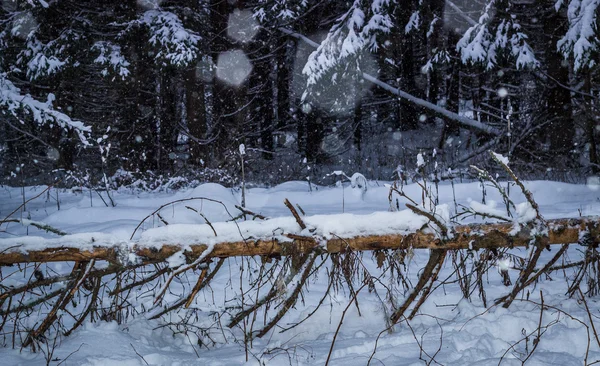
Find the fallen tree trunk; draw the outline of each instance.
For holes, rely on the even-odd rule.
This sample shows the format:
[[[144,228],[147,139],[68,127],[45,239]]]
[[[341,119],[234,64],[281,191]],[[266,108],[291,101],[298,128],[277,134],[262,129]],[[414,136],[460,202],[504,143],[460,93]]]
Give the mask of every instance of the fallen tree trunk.
[[[211,245],[200,243],[186,246],[185,256],[191,261],[201,256],[207,249],[211,252],[205,258],[244,256],[283,256],[314,251],[326,253],[338,253],[346,251],[364,251],[390,249],[442,249],[446,250],[467,249],[477,249],[527,246],[534,242],[532,230],[527,225],[516,231],[514,225],[509,223],[497,223],[495,224],[476,224],[456,226],[448,239],[443,240],[433,234],[423,230],[404,234],[369,235],[347,238],[336,236],[326,240],[309,236],[284,234],[290,241],[283,241],[273,237],[222,243]],[[72,247],[51,247],[40,250],[21,251],[18,246],[3,249],[0,253],[0,265],[6,265],[31,262],[44,262],[102,260],[122,264],[120,258],[134,253],[142,263],[147,263],[163,261],[180,251],[184,250],[184,246],[174,243],[166,243],[157,247],[148,247],[139,241],[130,251],[123,253],[122,246],[99,245],[89,250],[82,250]],[[543,244],[568,244],[581,242],[584,237],[587,245],[596,245],[600,240],[600,219],[596,217],[585,217],[576,219],[560,219],[548,220],[548,237]]]

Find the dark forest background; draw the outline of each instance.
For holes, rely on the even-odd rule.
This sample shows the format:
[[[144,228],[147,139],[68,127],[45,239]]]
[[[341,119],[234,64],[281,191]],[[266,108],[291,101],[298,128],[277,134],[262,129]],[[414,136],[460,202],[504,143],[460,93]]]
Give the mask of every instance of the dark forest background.
[[[599,172],[600,85],[598,3],[580,9],[580,23],[573,14],[573,1],[423,1],[413,0],[391,1],[280,0],[262,1],[193,0],[172,1],[50,0],[0,0],[0,92],[12,88],[91,128],[85,144],[76,130],[47,118],[41,124],[29,107],[0,101],[0,182],[11,184],[48,184],[58,178],[71,179],[74,184],[124,184],[177,177],[234,184],[240,179],[243,159],[246,180],[259,184],[272,184],[293,179],[320,181],[331,171],[360,172],[370,179],[393,180],[397,171],[414,172],[419,152],[441,176],[459,174],[474,162],[485,165],[488,148],[511,157],[511,165],[526,178],[579,181]],[[320,42],[336,29],[344,31],[342,40],[353,40],[351,29],[357,30],[354,44],[367,43],[352,50],[352,58],[339,58],[310,83],[311,71],[305,67],[314,48],[298,35]],[[497,136],[473,127],[365,81],[360,75],[365,71],[401,91],[501,131]],[[365,22],[383,14],[391,23],[372,31],[355,22],[362,11]],[[345,48],[329,40],[337,56]],[[244,144],[246,155],[240,156],[240,144]],[[479,45],[486,52],[477,54]]]

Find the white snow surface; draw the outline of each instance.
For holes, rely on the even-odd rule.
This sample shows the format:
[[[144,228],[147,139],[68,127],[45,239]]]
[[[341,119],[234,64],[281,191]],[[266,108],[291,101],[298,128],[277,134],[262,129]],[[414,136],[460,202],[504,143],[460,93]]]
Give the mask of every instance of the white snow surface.
[[[122,189],[112,195],[117,207],[106,207],[95,193],[91,197],[86,187],[81,190],[54,189],[29,203],[13,217],[45,223],[72,234],[62,238],[22,224],[4,224],[0,233],[0,251],[18,244],[28,248],[49,245],[87,246],[95,244],[128,246],[135,242],[151,245],[177,241],[183,245],[203,241],[213,244],[243,236],[261,235],[278,237],[285,232],[302,233],[282,201],[286,198],[306,211],[305,222],[320,235],[361,235],[365,230],[383,232],[415,231],[427,222],[408,211],[389,212],[388,191],[383,182],[368,181],[368,190],[351,188],[349,182],[337,187],[309,187],[307,182],[289,182],[270,188],[253,188],[246,191],[247,208],[274,219],[265,224],[258,221],[239,222],[239,229],[226,221],[239,213],[233,206],[241,201],[241,191],[214,184],[204,184],[196,188],[179,191],[144,192]],[[502,259],[484,278],[488,309],[475,294],[470,301],[463,299],[458,286],[450,284],[435,290],[412,321],[398,323],[391,332],[383,332],[389,312],[375,294],[365,289],[358,297],[358,306],[348,308],[331,355],[330,365],[365,365],[377,346],[371,365],[419,365],[435,354],[435,361],[445,365],[473,365],[520,364],[536,333],[526,342],[524,337],[537,330],[540,319],[540,307],[520,296],[509,309],[489,307],[493,300],[508,293],[512,289],[502,284],[499,270],[507,270],[513,282],[519,277],[513,259]],[[87,322],[70,336],[63,338],[52,356],[65,365],[259,365],[321,365],[325,363],[333,337],[350,298],[348,292],[340,291],[324,298],[323,304],[314,315],[297,327],[281,334],[277,328],[266,337],[254,340],[247,363],[243,345],[218,333],[212,333],[218,344],[212,347],[200,346],[196,334],[175,334],[163,325],[185,315],[175,312],[161,320],[149,320],[140,307],[154,299],[136,298],[133,306],[140,312],[120,325],[114,322]],[[552,278],[541,278],[534,288],[530,288],[529,299],[539,304],[541,292],[545,304],[558,308],[574,318],[549,308],[543,313],[542,326],[548,326],[528,364],[533,365],[581,365],[586,355],[588,364],[600,359],[600,350],[590,329],[590,348],[587,352],[589,319],[583,303],[565,296],[568,286],[562,274],[554,273]],[[542,181],[524,182],[537,201],[545,219],[600,215],[600,191],[589,186]],[[215,321],[209,314],[221,311],[238,297],[241,259],[231,257],[211,283],[211,288],[197,296],[192,307],[201,311],[199,327]],[[439,186],[440,208],[445,220],[461,208],[454,203],[502,214],[502,197],[486,187],[486,205],[472,203],[482,200],[482,189],[479,182]],[[283,327],[300,321],[315,309],[328,286],[328,277],[323,273],[312,279],[300,302],[279,322]],[[8,343],[0,352],[3,365],[46,365],[44,354],[11,349]],[[22,204],[21,188],[0,187],[0,219]],[[191,200],[161,209],[161,215],[168,225],[155,217],[148,220],[130,242],[132,231],[139,222],[162,204],[191,197],[206,197],[221,201],[225,206],[205,200]],[[408,261],[406,276],[414,284],[429,255],[427,250],[416,250]],[[514,185],[509,191],[523,220],[531,215],[531,208]],[[4,286],[17,286],[28,278],[8,274],[19,271],[14,267],[1,267]],[[177,300],[190,289],[174,281],[165,297],[167,304]],[[394,280],[382,284],[394,289],[397,305],[408,295]],[[378,274],[373,254],[364,252],[362,262],[374,274]],[[592,296],[586,301],[593,316],[600,316],[599,298]],[[418,201],[422,195],[416,183],[403,187],[406,193]],[[574,262],[581,258],[581,247],[574,245],[569,250],[569,259]],[[202,217],[184,206],[189,206],[203,213],[217,231],[217,238]],[[24,190],[27,199],[38,194],[46,187],[29,187]],[[449,277],[455,269],[448,261],[438,278]],[[51,268],[60,273],[70,270],[69,264],[57,263]],[[557,249],[553,247],[541,257],[540,266],[553,256]],[[526,257],[527,249],[512,249],[511,254]],[[173,256],[171,265],[183,264],[181,256]],[[227,329],[225,334],[242,334],[239,328]],[[408,201],[399,198],[400,208]]]

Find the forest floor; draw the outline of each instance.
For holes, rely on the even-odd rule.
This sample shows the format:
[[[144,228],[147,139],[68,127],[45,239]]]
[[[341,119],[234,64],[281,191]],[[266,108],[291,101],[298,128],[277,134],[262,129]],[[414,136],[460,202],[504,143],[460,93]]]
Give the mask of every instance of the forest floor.
[[[544,276],[524,293],[519,295],[509,309],[491,305],[495,299],[509,292],[499,274],[499,267],[508,268],[513,284],[519,273],[510,263],[499,263],[484,276],[487,308],[476,293],[467,301],[451,275],[455,269],[448,260],[439,277],[445,284],[436,288],[412,321],[403,320],[386,332],[389,301],[378,296],[376,291],[360,291],[356,303],[348,307],[351,295],[343,288],[324,297],[328,283],[326,275],[313,276],[300,302],[278,323],[283,327],[301,321],[323,300],[321,307],[303,323],[285,332],[276,327],[266,337],[254,340],[251,348],[245,349],[238,329],[225,329],[214,346],[206,347],[206,340],[191,334],[174,334],[168,324],[177,322],[178,313],[150,321],[140,307],[144,301],[142,294],[132,306],[139,311],[122,322],[88,322],[53,348],[50,344],[44,352],[32,353],[27,349],[12,349],[7,334],[0,335],[0,363],[6,365],[31,365],[46,364],[49,358],[51,365],[236,365],[244,363],[266,365],[323,365],[330,354],[330,365],[365,365],[372,356],[371,365],[416,365],[425,364],[460,365],[521,364],[525,359],[529,365],[571,365],[590,364],[600,359],[600,342],[590,324],[590,316],[600,325],[600,296],[587,297],[585,303],[577,297],[569,298],[565,293],[575,273],[565,270]],[[100,233],[126,241],[140,221],[161,205],[175,200],[201,196],[222,201],[231,213],[238,214],[234,206],[240,203],[242,192],[215,184],[204,184],[192,189],[147,192],[125,189],[110,193],[116,207],[111,207],[106,192],[91,192],[86,189],[51,189],[25,206],[23,218],[43,222],[70,233]],[[307,182],[289,182],[270,188],[252,188],[246,192],[246,207],[254,212],[270,217],[291,216],[283,202],[285,198],[301,206],[308,216],[324,214],[366,214],[389,210],[389,189],[384,183],[370,181],[366,192],[345,184],[329,187],[308,186]],[[545,181],[524,182],[537,201],[546,219],[600,215],[600,185],[577,185]],[[198,295],[192,307],[208,314],[224,309],[240,292],[240,268],[244,259],[230,258],[205,291]],[[447,204],[451,214],[473,201],[480,202],[485,198],[488,209],[502,210],[501,197],[487,186],[484,191],[479,181],[440,185],[437,194],[440,204]],[[0,218],[6,216],[23,202],[23,196],[30,198],[42,192],[46,187],[13,188],[0,186]],[[204,224],[203,220],[196,212],[180,207],[161,210],[163,219],[171,224]],[[56,237],[30,226],[11,224],[0,235],[0,250],[16,237],[29,236]],[[221,204],[195,202],[193,206],[214,223],[229,220],[230,216]],[[406,276],[414,284],[429,255],[428,250],[415,250],[406,267]],[[2,267],[3,286],[18,285],[28,279],[12,275],[19,270],[14,267]],[[378,272],[376,260],[370,252],[362,254],[363,265],[375,276]],[[573,244],[568,251],[567,261],[576,261],[582,258],[582,247]],[[421,190],[416,183],[405,186],[406,195],[421,200]],[[176,284],[164,300],[176,300],[186,284]],[[510,193],[516,203],[526,201],[517,187],[512,186]],[[557,250],[557,245],[543,254],[540,264],[547,262]],[[145,224],[142,230],[165,224],[155,218]],[[516,257],[527,257],[527,248],[510,250]],[[58,263],[50,265],[57,272],[68,270],[68,264]],[[347,309],[331,354],[330,348],[345,309]],[[408,293],[398,285],[396,304]],[[381,285],[394,286],[394,280],[387,277]],[[35,312],[29,323],[36,323]],[[209,321],[209,315],[198,322]]]

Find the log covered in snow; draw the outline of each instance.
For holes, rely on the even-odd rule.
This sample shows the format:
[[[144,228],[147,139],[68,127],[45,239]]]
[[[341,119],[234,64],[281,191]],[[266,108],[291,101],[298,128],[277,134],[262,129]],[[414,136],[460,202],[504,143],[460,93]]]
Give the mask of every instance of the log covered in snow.
[[[476,224],[456,226],[446,239],[440,238],[426,224],[420,229],[411,231],[406,229],[385,231],[375,228],[371,234],[366,229],[370,224],[365,222],[359,235],[351,231],[346,235],[342,233],[324,233],[323,228],[299,231],[283,230],[275,235],[248,236],[250,227],[286,227],[286,223],[279,218],[262,222],[248,222],[248,227],[231,223],[214,224],[218,228],[230,226],[248,239],[242,240],[232,240],[233,236],[216,237],[209,240],[198,233],[198,240],[194,241],[192,232],[183,237],[177,235],[177,230],[171,230],[171,240],[167,231],[159,235],[142,236],[135,242],[112,242],[100,236],[88,237],[83,234],[70,235],[58,239],[22,238],[22,243],[17,240],[0,242],[0,265],[32,262],[42,262],[104,260],[115,263],[164,261],[180,251],[190,260],[194,260],[203,254],[207,258],[241,256],[284,256],[302,252],[319,251],[330,253],[392,249],[442,249],[446,250],[521,247],[533,244],[535,236],[530,226],[521,225],[519,229],[510,223]],[[548,233],[538,243],[542,245],[579,243],[593,246],[600,241],[600,219],[596,217],[584,217],[575,219],[560,219],[548,220]],[[174,225],[179,226],[178,230],[190,230],[192,226]],[[159,229],[172,228],[168,226]],[[196,227],[206,225],[192,225]]]

